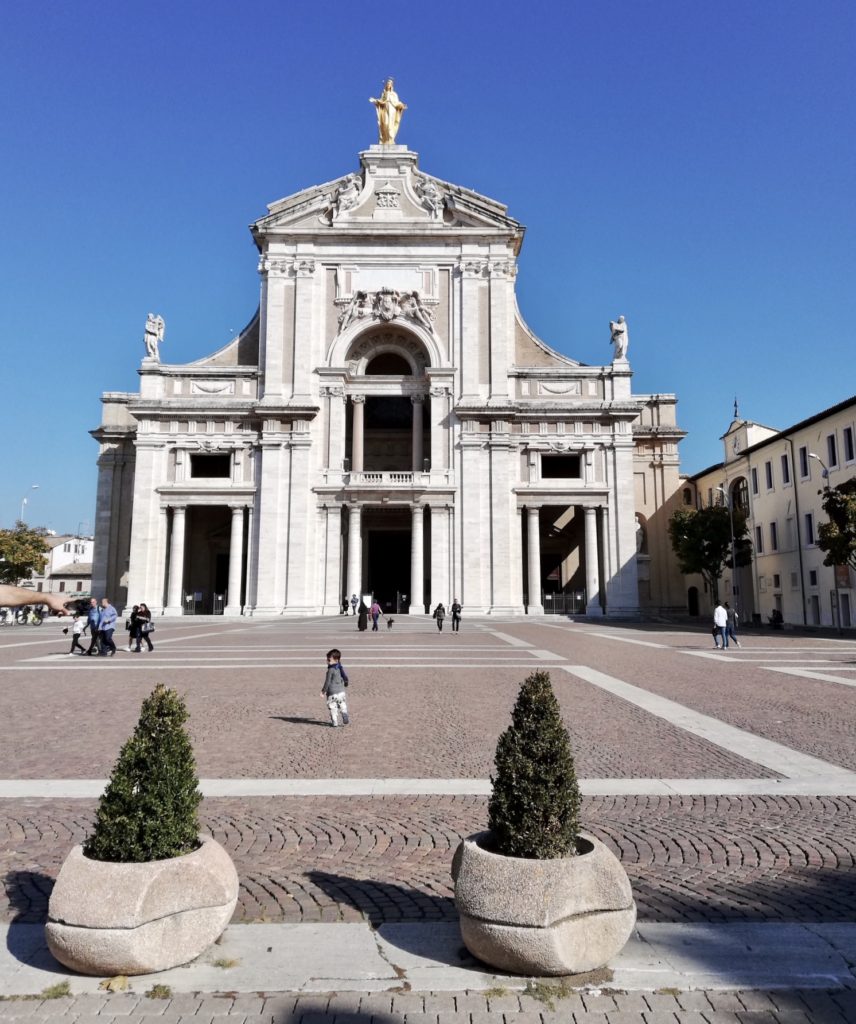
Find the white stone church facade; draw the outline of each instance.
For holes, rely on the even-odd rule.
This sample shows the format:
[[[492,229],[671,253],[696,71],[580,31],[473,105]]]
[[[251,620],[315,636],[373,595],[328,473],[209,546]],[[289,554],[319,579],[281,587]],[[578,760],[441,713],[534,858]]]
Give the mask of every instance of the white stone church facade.
[[[467,614],[510,615],[562,610],[621,616],[683,605],[683,584],[669,557],[663,522],[679,491],[674,395],[632,395],[630,363],[619,345],[607,366],[585,366],[554,351],[533,335],[517,310],[515,279],[524,230],[498,202],[420,172],[415,152],[387,143],[360,153],[360,172],[273,203],[251,230],[260,254],[261,296],[258,313],[249,326],[221,350],[187,365],[164,364],[156,351],[142,360],[140,393],[105,393],[102,425],[93,433],[100,445],[93,592],[126,607],[144,600],[154,612],[262,615],[334,614],[352,594],[373,594],[386,610],[423,614],[458,597]]]

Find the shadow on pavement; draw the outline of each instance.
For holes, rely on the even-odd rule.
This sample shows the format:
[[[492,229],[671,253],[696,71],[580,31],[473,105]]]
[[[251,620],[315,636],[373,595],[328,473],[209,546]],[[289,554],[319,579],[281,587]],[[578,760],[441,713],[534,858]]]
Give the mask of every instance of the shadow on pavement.
[[[291,724],[300,724],[327,727],[331,726],[329,720],[324,721],[319,719],[299,716],[277,716],[273,715],[268,717],[271,720],[276,720]]]
[[[38,870],[18,870],[7,873],[4,878],[4,888],[9,910],[9,920],[15,923],[42,923],[47,920],[48,902],[56,879]]]
[[[453,898],[391,882],[355,878],[322,871],[308,871],[306,878],[337,904],[349,906],[360,912],[366,920],[375,925],[405,921],[421,923],[425,921],[442,922],[456,921],[457,916]]]

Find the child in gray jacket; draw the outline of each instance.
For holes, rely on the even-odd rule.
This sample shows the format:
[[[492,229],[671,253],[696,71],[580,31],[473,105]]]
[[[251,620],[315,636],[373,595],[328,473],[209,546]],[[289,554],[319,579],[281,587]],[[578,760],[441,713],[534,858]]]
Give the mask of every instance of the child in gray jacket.
[[[341,712],[343,726],[349,724],[349,716],[345,690],[349,682],[348,676],[341,663],[341,652],[337,649],[331,649],[327,654],[327,670],[321,695],[327,697],[327,705],[333,727],[338,727],[338,714]]]

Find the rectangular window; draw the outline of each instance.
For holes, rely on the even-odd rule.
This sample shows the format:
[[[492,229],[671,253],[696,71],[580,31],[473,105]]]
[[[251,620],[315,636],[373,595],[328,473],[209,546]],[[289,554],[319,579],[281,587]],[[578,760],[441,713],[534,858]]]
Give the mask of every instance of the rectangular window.
[[[581,460],[579,455],[542,455],[541,462],[541,479],[579,479],[581,475]]]
[[[770,539],[771,551],[778,551],[778,539],[777,522],[770,522]]]
[[[792,590],[798,589],[799,583],[798,572],[790,572],[790,585]]]
[[[843,430],[844,453],[845,461],[849,463],[856,459],[856,447],[854,447],[854,433],[852,427],[848,427]]]
[[[76,585],[76,589],[78,592],[83,590],[83,585],[82,581],[78,581]]]
[[[713,489],[708,487],[707,503],[709,508],[713,506]]]
[[[809,575],[809,585],[815,588],[818,584],[818,575],[817,570],[810,570]]]
[[[806,546],[814,546],[815,540],[813,513],[806,513],[804,518],[805,528],[805,532],[804,541]]]
[[[838,465],[837,444],[836,436],[833,434],[827,436],[827,446],[828,464],[830,468],[836,467]]]
[[[763,535],[761,526],[757,525],[755,528],[755,546],[757,554],[763,554],[764,549],[763,546]]]
[[[808,451],[806,446],[801,446],[799,449],[799,454],[800,476],[803,480],[809,478],[809,468]]]
[[[790,472],[788,455],[784,453],[781,457],[781,467],[783,484],[790,484]]]
[[[773,585],[774,589],[781,589],[781,579],[780,574],[773,574]]]
[[[194,454],[190,454],[190,474],[192,478],[231,478],[231,456],[227,454]]]
[[[752,468],[751,473],[752,487],[752,491],[753,495],[758,495],[759,491],[758,480],[758,474],[756,468]]]
[[[773,479],[772,462],[768,460],[765,464],[765,477],[766,487],[768,491],[773,489]]]
[[[65,581],[60,581],[59,584],[59,592],[61,593],[65,591]]]
[[[71,543],[67,543],[63,545],[63,551],[66,552],[70,552],[71,550]]]

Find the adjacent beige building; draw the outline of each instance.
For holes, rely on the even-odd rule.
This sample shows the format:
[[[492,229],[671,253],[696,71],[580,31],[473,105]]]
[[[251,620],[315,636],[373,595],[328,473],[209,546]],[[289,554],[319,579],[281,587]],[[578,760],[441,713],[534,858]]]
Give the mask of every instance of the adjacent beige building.
[[[174,614],[222,612],[227,615],[334,614],[351,594],[373,594],[386,609],[420,615],[457,597],[469,614],[541,614],[552,611],[624,616],[683,608],[685,590],[664,542],[664,521],[680,492],[674,395],[633,395],[626,324],[614,322],[612,361],[591,367],[561,354],[532,334],[518,308],[514,282],[525,230],[501,203],[420,171],[415,153],[398,144],[378,144],[360,154],[358,171],[273,203],[252,228],[261,280],[259,311],[247,328],[221,349],[186,365],[167,365],[158,356],[164,321],[150,316],[138,393],[105,393],[102,424],[93,433],[100,445],[93,589],[124,606],[145,600],[153,610]],[[603,348],[609,348],[605,310]]]
[[[724,598],[731,594],[745,621],[754,617],[766,622],[780,614],[785,624],[850,627],[856,626],[856,574],[851,568],[823,566],[824,554],[817,545],[817,526],[827,518],[822,508],[822,494],[827,482],[834,487],[856,475],[856,397],[851,398],[781,431],[736,416],[722,438],[725,461],[688,478],[681,499],[689,504],[707,505],[727,499],[747,513],[753,552],[752,563],[733,574],[726,568],[722,581]],[[688,608],[706,613],[711,606],[711,596],[697,577],[686,577]]]

